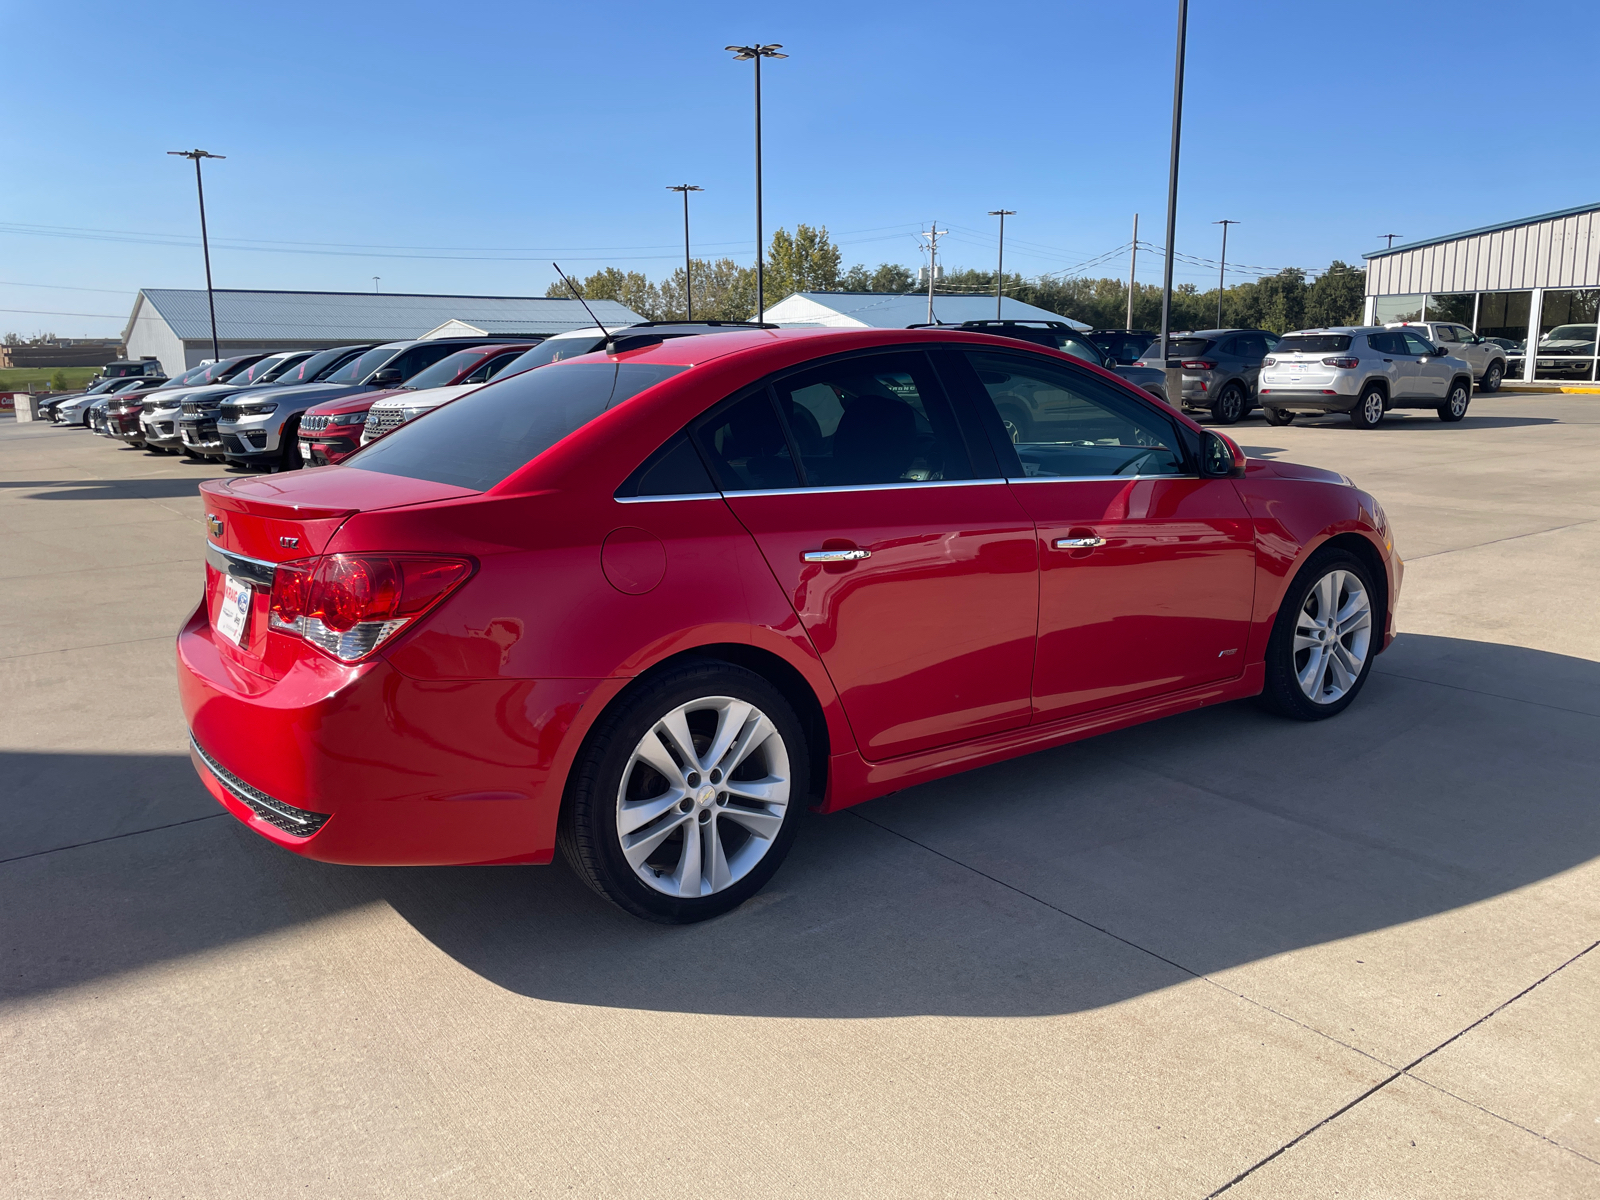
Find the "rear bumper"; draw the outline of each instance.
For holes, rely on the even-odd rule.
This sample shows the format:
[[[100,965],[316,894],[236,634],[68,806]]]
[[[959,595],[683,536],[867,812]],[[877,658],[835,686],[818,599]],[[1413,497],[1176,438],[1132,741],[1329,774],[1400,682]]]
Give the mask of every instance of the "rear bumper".
[[[413,681],[380,657],[349,667],[311,653],[275,682],[243,668],[215,643],[204,604],[188,620],[176,641],[180,697],[192,739],[191,756],[206,787],[230,813],[268,840],[308,859],[358,865],[446,865],[549,862],[554,850],[555,828],[574,724],[599,682],[579,679]],[[296,812],[319,819],[297,826]]]
[[[1301,390],[1273,387],[1260,391],[1258,403],[1264,407],[1279,408],[1301,411],[1321,411],[1344,412],[1354,408],[1359,397],[1355,395],[1335,394],[1331,395],[1319,390]]]

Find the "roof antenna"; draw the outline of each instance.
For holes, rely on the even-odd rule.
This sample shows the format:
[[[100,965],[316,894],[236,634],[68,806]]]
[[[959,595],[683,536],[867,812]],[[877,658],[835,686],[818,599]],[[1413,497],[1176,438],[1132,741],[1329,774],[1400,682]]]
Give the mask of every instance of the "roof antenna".
[[[608,354],[615,353],[614,344],[614,336],[598,319],[582,297],[581,293],[556,263],[552,262],[553,267],[574,296],[599,328],[604,338],[604,343]]]

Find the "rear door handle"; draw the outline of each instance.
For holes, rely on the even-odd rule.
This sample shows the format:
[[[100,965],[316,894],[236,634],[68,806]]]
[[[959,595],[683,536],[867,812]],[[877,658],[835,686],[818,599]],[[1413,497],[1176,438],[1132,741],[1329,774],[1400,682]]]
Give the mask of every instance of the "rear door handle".
[[[1096,536],[1087,537],[1069,537],[1055,539],[1052,544],[1055,549],[1075,549],[1100,547],[1106,544],[1106,539]]]
[[[860,548],[850,548],[848,549],[832,549],[803,552],[801,556],[803,561],[809,563],[837,563],[859,561],[871,557],[871,551]]]

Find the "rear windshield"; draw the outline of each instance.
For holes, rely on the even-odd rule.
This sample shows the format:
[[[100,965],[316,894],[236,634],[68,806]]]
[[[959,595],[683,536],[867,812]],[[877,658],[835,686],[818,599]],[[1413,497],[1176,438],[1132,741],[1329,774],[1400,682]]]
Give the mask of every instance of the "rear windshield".
[[[1202,354],[1216,343],[1212,339],[1191,337],[1168,337],[1169,355],[1173,357],[1186,358]],[[1146,350],[1143,357],[1147,359],[1160,359],[1160,341],[1158,337]]]
[[[1296,352],[1319,354],[1344,352],[1350,348],[1353,339],[1348,335],[1292,335],[1282,338],[1272,350],[1275,355]]]
[[[594,337],[551,338],[528,350],[502,369],[498,375],[505,377],[521,373],[531,368],[593,352],[601,348],[603,340],[597,333]]]
[[[576,363],[501,379],[402,426],[361,450],[349,463],[362,469],[437,482],[480,491],[489,489],[546,450],[611,407],[688,368],[676,365],[593,363]]]

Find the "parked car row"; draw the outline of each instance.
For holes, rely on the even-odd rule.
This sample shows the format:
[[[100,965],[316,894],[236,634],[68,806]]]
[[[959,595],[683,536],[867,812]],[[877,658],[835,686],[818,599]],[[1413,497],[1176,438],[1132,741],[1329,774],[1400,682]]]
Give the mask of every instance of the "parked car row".
[[[417,343],[372,347],[319,383],[242,388],[225,403],[238,409],[321,387],[341,394],[298,413],[314,460],[334,426],[307,422],[374,395],[367,422],[399,420],[342,462],[282,477],[214,479],[201,484],[208,537],[205,596],[177,636],[179,688],[197,773],[228,812],[280,848],[321,861],[391,865],[548,863],[558,848],[589,886],[633,914],[665,923],[704,920],[751,897],[779,867],[806,808],[831,812],[899,788],[1134,723],[1251,695],[1301,721],[1333,717],[1353,701],[1392,635],[1402,569],[1382,506],[1335,472],[1256,459],[1044,329],[782,330],[682,325],[553,336],[497,367],[513,345],[454,345],[410,376],[379,375]],[[247,433],[247,414],[217,410],[217,441]]]

